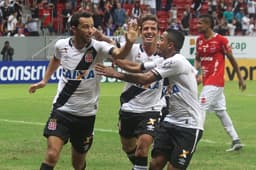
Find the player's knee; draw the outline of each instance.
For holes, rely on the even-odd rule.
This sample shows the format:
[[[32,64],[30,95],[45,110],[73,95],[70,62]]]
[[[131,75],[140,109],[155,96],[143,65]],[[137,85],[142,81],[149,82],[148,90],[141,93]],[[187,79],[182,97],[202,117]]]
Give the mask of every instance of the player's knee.
[[[146,147],[141,146],[137,146],[137,148],[135,154],[136,157],[146,157],[148,154],[148,148]]]
[[[49,149],[47,152],[47,162],[51,163],[49,164],[55,165],[56,164],[58,160],[59,154],[57,151],[58,150],[53,149]]]
[[[228,113],[224,110],[217,110],[219,111],[215,111],[216,115],[220,118],[224,117],[226,113],[227,114]]]

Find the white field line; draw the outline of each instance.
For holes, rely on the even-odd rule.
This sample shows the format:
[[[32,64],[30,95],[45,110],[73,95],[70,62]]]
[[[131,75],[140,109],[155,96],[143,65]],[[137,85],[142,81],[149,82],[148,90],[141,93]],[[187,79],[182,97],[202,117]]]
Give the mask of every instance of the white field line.
[[[17,120],[1,119],[0,118],[0,122],[5,122],[9,123],[22,124],[31,125],[44,126],[45,124],[46,123],[35,122],[23,121]],[[117,131],[116,130],[108,129],[95,128],[95,131],[101,132],[112,133],[117,133]],[[200,142],[208,143],[213,144],[217,143],[217,142],[212,140],[206,139],[201,139]]]

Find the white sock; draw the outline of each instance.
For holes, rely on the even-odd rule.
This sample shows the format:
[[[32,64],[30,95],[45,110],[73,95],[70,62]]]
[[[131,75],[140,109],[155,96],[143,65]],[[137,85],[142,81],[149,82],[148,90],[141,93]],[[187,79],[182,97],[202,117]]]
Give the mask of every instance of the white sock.
[[[221,111],[216,111],[216,115],[218,116],[222,123],[224,127],[224,128],[228,134],[232,139],[232,140],[236,140],[240,138],[239,137],[233,125],[232,121],[230,117],[226,111],[227,110],[219,110]]]

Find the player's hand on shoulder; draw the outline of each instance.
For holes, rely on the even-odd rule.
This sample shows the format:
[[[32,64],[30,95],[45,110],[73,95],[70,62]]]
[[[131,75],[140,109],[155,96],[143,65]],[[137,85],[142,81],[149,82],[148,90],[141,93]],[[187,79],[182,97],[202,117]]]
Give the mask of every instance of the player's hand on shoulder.
[[[40,82],[30,85],[28,91],[30,93],[35,93],[37,89],[42,88],[46,86],[46,83],[44,81],[40,81]]]

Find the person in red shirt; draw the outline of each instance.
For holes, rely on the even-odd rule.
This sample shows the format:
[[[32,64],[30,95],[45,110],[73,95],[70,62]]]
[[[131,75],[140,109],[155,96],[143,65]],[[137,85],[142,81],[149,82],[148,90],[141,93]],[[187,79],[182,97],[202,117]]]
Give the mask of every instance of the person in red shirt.
[[[43,2],[43,6],[42,7],[39,11],[39,15],[41,20],[41,28],[43,35],[47,35],[46,31],[47,33],[47,30],[50,36],[53,32],[52,19],[52,6],[53,8],[52,4],[48,4],[48,2]]]
[[[206,111],[214,111],[221,121],[226,131],[232,139],[231,147],[225,151],[231,151],[240,150],[243,146],[240,141],[240,139],[235,129],[231,119],[226,110],[226,102],[224,92],[224,81],[225,59],[225,55],[228,58],[236,73],[238,77],[239,87],[242,91],[246,89],[246,85],[242,77],[237,63],[232,53],[232,50],[230,46],[227,38],[221,35],[214,32],[213,29],[214,24],[212,16],[206,14],[199,17],[198,25],[197,25],[199,33],[201,33],[197,39],[196,46],[196,56],[194,65],[196,69],[201,68],[202,77],[198,75],[198,80],[202,78],[203,87],[200,96],[200,105],[205,115]]]

